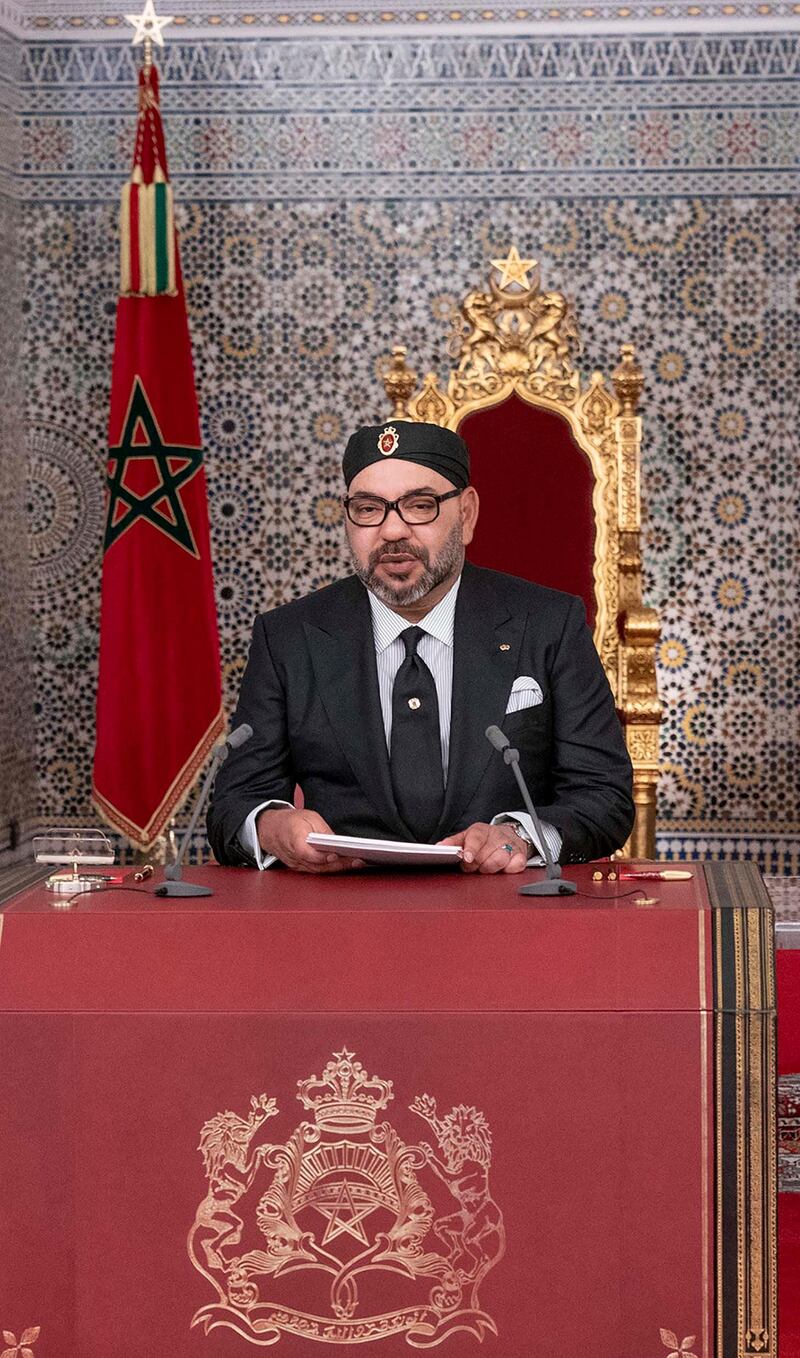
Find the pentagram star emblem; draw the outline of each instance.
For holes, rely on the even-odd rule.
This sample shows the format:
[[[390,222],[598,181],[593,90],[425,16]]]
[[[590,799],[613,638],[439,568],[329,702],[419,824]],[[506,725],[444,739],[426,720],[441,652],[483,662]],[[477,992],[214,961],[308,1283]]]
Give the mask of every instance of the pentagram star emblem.
[[[108,501],[105,540],[106,551],[138,521],[143,520],[165,534],[193,556],[199,556],[180,493],[182,487],[195,475],[202,465],[202,447],[165,443],[140,378],[135,379],[120,444],[109,448]]]
[[[517,248],[514,244],[510,249],[506,259],[495,259],[491,260],[492,265],[501,273],[500,287],[504,288],[510,283],[515,282],[527,289],[529,285],[527,274],[537,266],[537,260],[522,260]]]
[[[131,14],[125,15],[126,22],[134,26],[135,31],[132,40],[133,45],[143,44],[148,39],[154,41],[159,47],[164,47],[163,28],[173,22],[173,16],[156,16],[153,0],[146,0],[143,12],[138,15]]]
[[[351,1184],[345,1179],[341,1181],[337,1198],[330,1205],[314,1204],[315,1209],[327,1218],[328,1223],[321,1242],[323,1246],[344,1234],[348,1234],[361,1243],[366,1245],[370,1243],[361,1223],[376,1210],[378,1204],[369,1202],[357,1205],[351,1190]]]

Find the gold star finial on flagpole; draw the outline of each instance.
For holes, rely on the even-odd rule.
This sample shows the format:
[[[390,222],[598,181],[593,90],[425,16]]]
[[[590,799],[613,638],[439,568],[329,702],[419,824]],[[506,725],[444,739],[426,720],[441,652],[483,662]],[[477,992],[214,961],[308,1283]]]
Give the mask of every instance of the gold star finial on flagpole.
[[[160,47],[164,48],[163,28],[173,22],[174,16],[156,16],[153,0],[146,0],[144,9],[141,14],[136,15],[128,14],[124,16],[126,21],[133,26],[135,30],[132,40],[133,45],[145,44],[145,62],[151,54],[153,41]]]
[[[515,282],[525,289],[529,288],[528,273],[536,268],[538,261],[533,259],[527,260],[521,259],[516,245],[512,245],[506,259],[492,259],[491,263],[501,274],[500,287],[505,288],[508,284]]]

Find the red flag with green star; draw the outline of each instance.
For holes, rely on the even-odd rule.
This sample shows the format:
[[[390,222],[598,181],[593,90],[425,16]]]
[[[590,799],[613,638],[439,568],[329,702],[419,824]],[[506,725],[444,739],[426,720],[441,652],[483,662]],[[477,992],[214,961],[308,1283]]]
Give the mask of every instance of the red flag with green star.
[[[206,487],[188,326],[173,219],[155,67],[146,61],[139,75],[139,115],[132,177],[123,189],[121,216],[121,281],[112,372],[93,799],[104,819],[144,849],[162,832],[187,795],[223,726],[218,638],[211,563]]]

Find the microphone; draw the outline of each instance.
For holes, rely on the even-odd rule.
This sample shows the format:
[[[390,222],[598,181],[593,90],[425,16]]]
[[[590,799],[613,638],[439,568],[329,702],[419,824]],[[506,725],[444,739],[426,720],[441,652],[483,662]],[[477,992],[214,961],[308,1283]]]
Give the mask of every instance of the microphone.
[[[508,738],[498,726],[492,725],[485,730],[486,737],[495,749],[502,753],[505,763],[511,766],[522,796],[525,807],[532,820],[542,851],[546,867],[545,880],[527,884],[519,888],[519,894],[530,896],[550,896],[576,894],[577,884],[562,878],[560,865],[554,863],[539,817],[534,806],[526,783],[519,766],[519,751],[511,746]]]
[[[229,734],[223,743],[216,746],[212,762],[196,802],[190,821],[182,839],[175,862],[165,867],[165,876],[167,880],[155,888],[154,895],[161,897],[195,897],[212,895],[213,891],[209,887],[182,881],[182,864],[200,813],[206,802],[214,779],[220,766],[228,756],[230,750],[239,748],[253,736],[253,729],[248,723],[242,723]]]
[[[247,723],[242,723],[229,734],[222,748],[223,752],[221,758],[222,763],[226,757],[228,749],[236,749],[240,747],[253,736],[253,728]]]

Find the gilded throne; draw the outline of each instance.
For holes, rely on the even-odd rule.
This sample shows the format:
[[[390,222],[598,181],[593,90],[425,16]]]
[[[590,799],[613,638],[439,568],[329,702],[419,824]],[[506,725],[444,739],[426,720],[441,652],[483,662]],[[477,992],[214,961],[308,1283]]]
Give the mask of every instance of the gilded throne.
[[[428,421],[459,431],[470,449],[473,481],[481,497],[481,517],[468,556],[473,561],[582,596],[617,706],[634,768],[635,825],[624,852],[632,857],[654,857],[660,704],[657,694],[655,652],[660,629],[656,612],[642,604],[640,485],[641,420],[637,410],[644,380],[631,345],[621,345],[621,361],[611,375],[611,390],[598,370],[584,383],[575,364],[581,346],[573,304],[561,293],[542,289],[538,262],[520,259],[515,246],[505,260],[493,260],[487,288],[469,291],[455,317],[447,351],[455,364],[444,388],[435,373],[427,373],[420,388],[402,347],[395,347],[382,377],[392,406],[391,418]]]

